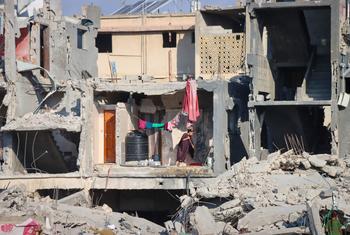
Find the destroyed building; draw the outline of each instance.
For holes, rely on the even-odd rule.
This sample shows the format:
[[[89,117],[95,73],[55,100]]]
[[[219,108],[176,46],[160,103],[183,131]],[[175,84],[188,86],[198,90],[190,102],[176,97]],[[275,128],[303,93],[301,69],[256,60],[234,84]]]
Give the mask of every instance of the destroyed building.
[[[214,177],[230,168],[230,150],[228,134],[228,111],[233,105],[228,91],[229,81],[215,78],[203,77],[195,83],[198,88],[199,117],[192,127],[195,134],[194,141],[193,165],[181,166],[176,165],[179,140],[188,130],[187,117],[181,113],[183,100],[186,92],[186,80],[194,80],[196,48],[195,43],[195,14],[177,14],[141,16],[123,16],[117,15],[100,18],[100,9],[94,6],[83,7],[81,16],[70,17],[62,16],[59,1],[45,1],[40,5],[21,5],[22,2],[5,1],[3,12],[6,32],[3,37],[5,48],[3,57],[5,64],[3,76],[3,112],[2,141],[3,152],[0,179],[1,188],[24,183],[29,191],[40,190],[46,192],[57,189],[65,191],[83,189],[98,194],[107,190],[102,202],[115,193],[120,194],[112,208],[124,211],[149,210],[165,210],[169,214],[169,197],[165,190],[183,190],[188,188],[189,181],[194,182]],[[156,124],[167,124],[176,119],[178,123],[171,131],[165,128],[147,128],[138,133],[140,121]],[[128,146],[127,138],[141,138],[138,146]],[[167,195],[167,200],[153,198],[154,189],[161,196]],[[137,203],[125,202],[126,198],[134,198]],[[129,153],[136,147],[143,153]],[[172,202],[172,208],[176,208],[176,204]]]
[[[196,49],[196,74],[205,77],[231,78],[231,85],[244,81],[249,83],[249,94],[241,88],[239,94],[235,93],[233,110],[229,112],[229,133],[236,133],[231,142],[231,157],[236,162],[244,156],[255,157],[265,159],[268,154],[280,149],[298,148],[314,154],[329,153],[347,157],[348,153],[347,109],[349,100],[347,79],[348,73],[347,51],[348,5],[343,1],[240,1],[240,6],[226,9],[207,8],[197,15],[196,33],[197,37]],[[238,70],[235,61],[243,58],[245,65]],[[208,36],[219,41],[213,42],[208,41]],[[205,55],[210,55],[203,58],[203,50],[208,50]],[[236,41],[228,37],[235,37]]]
[[[278,179],[293,179],[290,188],[297,188],[304,173],[297,179],[287,173],[269,175],[271,171],[294,170],[301,166],[335,177],[341,174],[346,164],[333,158],[336,154],[341,159],[346,158],[349,152],[347,127],[349,94],[349,65],[348,61],[349,1],[241,1],[240,6],[222,9],[206,8],[196,13],[111,15],[100,17],[100,9],[95,6],[84,6],[80,16],[68,17],[62,15],[59,0],[48,0],[31,2],[6,0],[0,11],[4,22],[0,39],[4,46],[2,52],[2,76],[0,84],[1,146],[0,189],[15,185],[25,184],[28,191],[38,191],[44,195],[59,191],[68,195],[78,190],[86,190],[96,205],[108,204],[113,210],[133,213],[163,223],[178,206],[178,197],[174,202],[172,194],[193,193],[200,197],[213,199],[239,197],[238,204],[234,203],[234,220],[253,208],[283,202],[267,201],[276,194],[276,188],[282,184]],[[195,82],[200,116],[188,127],[188,117],[182,112],[189,81]],[[178,164],[177,154],[181,138],[191,129],[194,133],[192,164]],[[253,205],[247,195],[254,186],[260,187]],[[313,171],[305,176],[321,181],[319,173]],[[308,154],[330,154],[319,159]],[[326,189],[327,185],[323,184],[312,195]],[[248,192],[238,191],[241,184]],[[271,185],[265,186],[262,182],[266,179]],[[261,179],[256,183],[251,174]],[[305,199],[300,195],[293,201]],[[305,182],[306,187],[316,187]],[[218,217],[223,218],[219,209]],[[255,157],[264,162],[256,162]]]
[[[247,65],[252,81],[252,91],[249,102],[250,142],[250,155],[260,158],[265,158],[267,154],[279,149],[290,149],[297,142],[306,151],[312,153],[328,153],[337,154],[341,157],[347,157],[349,150],[348,140],[349,136],[347,128],[348,124],[348,86],[347,71],[348,67],[347,30],[349,21],[348,16],[348,3],[344,1],[275,1],[259,3],[255,1],[248,4],[246,8],[247,15],[246,22],[247,46]]]
[[[5,45],[3,59],[4,63],[3,74],[4,94],[2,102],[3,106],[8,111],[3,116],[2,134],[3,160],[1,177],[5,177],[12,182],[19,180],[32,180],[31,174],[41,173],[46,174],[62,174],[76,172],[80,172],[80,175],[88,175],[91,170],[89,165],[91,153],[87,146],[91,146],[88,140],[80,137],[87,136],[90,131],[87,127],[91,121],[86,111],[89,107],[91,90],[86,83],[87,78],[97,76],[97,52],[94,41],[97,34],[99,19],[99,9],[92,6],[85,7],[81,17],[77,18],[66,17],[62,16],[60,1],[44,1],[40,7],[36,5],[38,1],[28,4],[24,1],[18,1],[18,5],[13,1],[6,1],[3,9],[4,21],[4,33],[2,37]],[[46,182],[43,187],[52,186],[50,182]],[[41,188],[40,184],[34,187]]]

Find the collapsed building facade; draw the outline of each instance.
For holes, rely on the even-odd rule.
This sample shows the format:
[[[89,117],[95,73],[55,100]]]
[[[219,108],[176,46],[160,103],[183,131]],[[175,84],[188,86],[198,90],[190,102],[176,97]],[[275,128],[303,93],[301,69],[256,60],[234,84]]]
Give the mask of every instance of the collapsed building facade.
[[[5,1],[3,12],[5,20],[3,38],[5,49],[3,55],[3,78],[1,84],[2,148],[0,188],[6,188],[10,184],[26,184],[29,190],[57,189],[120,190],[115,208],[127,211],[168,207],[167,202],[154,203],[154,195],[137,192],[137,200],[125,200],[136,197],[132,190],[157,190],[161,191],[188,189],[190,185],[213,178],[229,169],[231,165],[246,156],[264,159],[267,154],[279,149],[299,148],[310,153],[330,153],[345,157],[348,153],[347,111],[348,107],[348,64],[347,60],[348,6],[344,1],[290,1],[248,2],[238,7],[227,9],[205,9],[195,14],[178,14],[100,17],[99,8],[92,6],[84,7],[81,17],[62,17],[59,1],[50,0],[31,12],[29,7],[21,6],[21,2]],[[187,79],[197,78],[200,119],[194,124],[195,142],[195,158],[201,166],[176,166],[176,147],[186,130],[186,120],[170,132],[162,129],[147,130],[147,160],[157,158],[160,166],[148,161],[130,161],[126,153],[128,133],[139,129],[137,122],[141,119],[151,122],[166,123],[180,114]]]
[[[341,157],[346,157],[349,151],[347,142],[349,137],[347,129],[348,123],[346,116],[348,111],[347,68],[347,52],[346,31],[348,23],[348,3],[343,1],[309,1],[289,2],[277,1],[275,2],[258,4],[253,2],[247,6],[247,34],[249,38],[247,49],[247,65],[252,81],[252,92],[249,104],[249,112],[251,128],[250,133],[250,145],[251,155],[262,158],[268,153],[278,149],[288,149],[292,141],[300,142],[304,150],[311,153],[328,153],[337,154]],[[288,15],[288,20],[283,16]]]
[[[242,142],[247,156],[265,159],[268,154],[278,150],[286,150],[294,148],[316,154],[325,153],[336,154],[343,158],[348,156],[347,112],[349,99],[347,87],[347,48],[348,2],[337,1],[241,1],[239,7],[227,9],[211,9],[203,10],[197,18],[197,29],[218,37],[222,33],[241,32],[244,42],[245,66],[242,72],[241,78],[247,77],[251,79],[249,94],[235,104],[239,114],[246,113],[246,103],[249,115],[236,115],[228,120],[231,126],[239,130],[237,138],[242,140],[231,144]],[[212,60],[208,63],[215,63],[219,65],[219,72],[231,67],[223,65],[225,61],[211,51]],[[226,38],[221,38],[220,46],[224,46]],[[201,60],[196,56],[196,63],[200,64]],[[233,154],[240,148],[236,145]],[[198,40],[197,47],[203,47]],[[199,69],[196,74],[202,74]],[[248,101],[242,105],[242,100]],[[230,56],[231,62],[235,59]],[[235,51],[236,57],[239,51]],[[224,73],[220,76],[225,78]]]
[[[119,190],[119,199],[114,208],[126,211],[145,210],[162,210],[162,205],[166,210],[169,203],[161,198],[156,207],[152,192],[143,194],[139,190],[161,190],[160,195],[167,190],[182,190],[188,188],[190,183],[214,177],[230,168],[227,110],[233,105],[228,93],[228,82],[224,80],[201,79],[197,82],[200,113],[200,117],[193,127],[196,134],[194,158],[197,166],[176,166],[177,145],[186,130],[186,117],[180,114],[187,80],[195,77],[195,14],[128,17],[118,16],[100,18],[100,9],[94,6],[83,7],[81,17],[62,17],[59,1],[45,1],[41,4],[5,1],[3,12],[5,21],[3,41],[5,46],[4,55],[2,123],[2,138],[1,189],[9,185],[26,184],[29,191],[40,190],[56,190],[67,191],[81,189],[98,193],[100,189],[108,200],[107,190]],[[146,130],[147,140],[147,157],[141,161],[128,159],[126,139],[130,133],[138,129],[138,120],[143,119],[148,121],[165,123],[177,117],[180,122],[171,132],[163,129]],[[131,196],[143,205],[124,201]],[[149,159],[158,158],[154,166]],[[145,202],[153,200],[153,207]],[[154,56],[158,56],[160,60],[154,60]],[[208,162],[208,155],[213,161]]]

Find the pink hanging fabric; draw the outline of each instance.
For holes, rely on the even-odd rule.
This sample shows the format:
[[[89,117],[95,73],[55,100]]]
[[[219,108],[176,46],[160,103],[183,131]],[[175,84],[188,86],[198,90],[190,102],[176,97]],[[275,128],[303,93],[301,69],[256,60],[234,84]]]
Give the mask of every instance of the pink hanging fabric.
[[[188,80],[186,84],[186,90],[185,95],[183,100],[183,104],[182,111],[188,115],[188,120],[192,122],[196,122],[197,121],[199,116],[200,116],[198,101],[197,90],[197,84],[195,80],[191,80],[191,81]]]
[[[142,130],[145,129],[146,129],[146,124],[147,122],[143,120],[139,119],[138,122],[138,128]]]
[[[175,125],[174,125],[172,121],[171,121],[165,124],[165,130],[170,131],[168,132],[172,132],[173,129]]]

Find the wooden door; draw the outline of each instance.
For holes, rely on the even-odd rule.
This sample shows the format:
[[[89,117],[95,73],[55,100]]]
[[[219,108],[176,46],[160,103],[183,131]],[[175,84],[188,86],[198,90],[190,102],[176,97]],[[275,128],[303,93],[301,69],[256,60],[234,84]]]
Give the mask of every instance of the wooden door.
[[[115,111],[113,110],[105,110],[104,113],[104,162],[107,163],[116,163],[116,140],[115,135],[116,131],[115,120]]]

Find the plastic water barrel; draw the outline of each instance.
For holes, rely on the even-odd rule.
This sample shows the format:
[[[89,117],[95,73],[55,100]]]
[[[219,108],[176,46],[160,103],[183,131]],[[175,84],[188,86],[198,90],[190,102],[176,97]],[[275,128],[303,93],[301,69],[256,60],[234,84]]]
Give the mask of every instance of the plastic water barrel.
[[[148,136],[138,131],[133,131],[128,134],[126,138],[125,145],[126,143],[126,156],[125,160],[128,162],[129,161],[142,161],[148,159],[149,146],[148,141]]]

